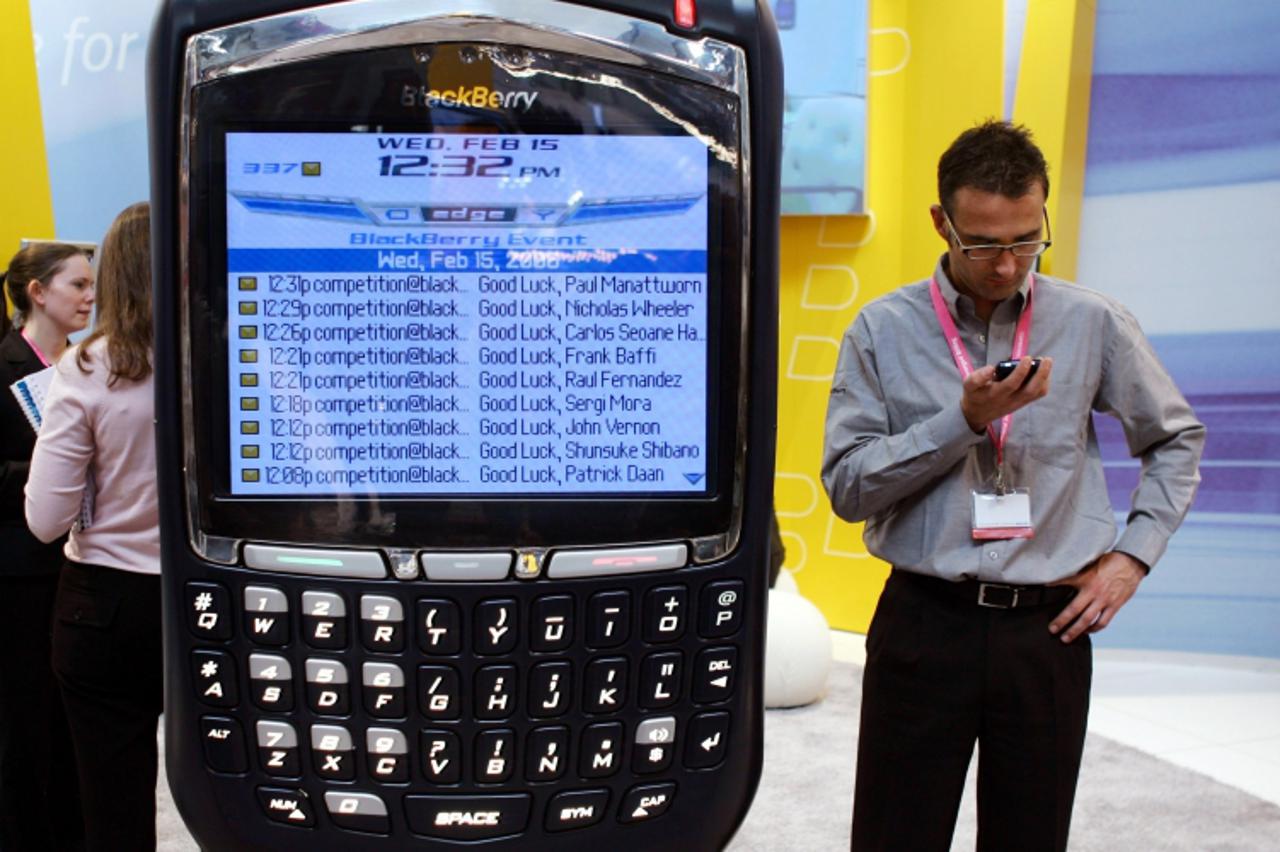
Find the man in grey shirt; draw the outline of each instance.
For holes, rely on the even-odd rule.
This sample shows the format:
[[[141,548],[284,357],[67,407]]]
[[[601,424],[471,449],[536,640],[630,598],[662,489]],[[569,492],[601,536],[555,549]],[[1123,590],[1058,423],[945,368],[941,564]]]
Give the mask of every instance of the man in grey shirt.
[[[1106,627],[1164,551],[1192,502],[1205,433],[1127,309],[1102,294],[1032,271],[1036,258],[1049,244],[1047,165],[1025,129],[994,120],[961,134],[938,162],[939,203],[931,208],[933,225],[948,247],[932,277],[873,301],[862,310],[843,338],[827,412],[823,480],[836,513],[848,521],[864,521],[867,548],[894,566],[867,634],[852,849],[948,850],[974,742],[978,742],[978,849],[1065,850],[1085,731],[1091,672],[1090,634]],[[1143,471],[1118,542],[1090,412],[1116,416]],[[996,363],[1023,355],[1015,370],[998,380]]]

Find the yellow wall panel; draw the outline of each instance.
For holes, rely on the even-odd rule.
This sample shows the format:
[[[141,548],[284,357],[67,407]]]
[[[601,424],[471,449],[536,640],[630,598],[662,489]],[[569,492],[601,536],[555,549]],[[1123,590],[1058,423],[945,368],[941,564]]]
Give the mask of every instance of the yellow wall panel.
[[[1034,0],[1029,4],[1015,97],[1014,120],[1031,128],[1048,162],[1052,188],[1047,204],[1055,245],[1044,256],[1040,266],[1046,273],[1075,280],[1084,182],[1096,12],[1094,0],[1062,1]]]
[[[902,284],[928,275],[944,246],[930,227],[928,207],[936,198],[936,160],[956,134],[980,120],[1002,113],[1003,4],[998,0],[974,0],[964,3],[889,1],[871,3],[870,84],[868,98],[868,216],[784,219],[782,224],[778,478],[776,503],[790,567],[803,593],[819,605],[833,627],[865,631],[888,568],[865,552],[860,525],[848,524],[834,517],[820,481],[822,433],[830,382],[843,332],[864,304]]]
[[[37,83],[35,59],[28,4],[25,0],[5,0],[0,6],[0,90],[3,94],[6,130],[0,136],[0,183],[5,193],[4,211],[0,219],[0,268],[6,266],[23,237],[54,238],[54,222]]]

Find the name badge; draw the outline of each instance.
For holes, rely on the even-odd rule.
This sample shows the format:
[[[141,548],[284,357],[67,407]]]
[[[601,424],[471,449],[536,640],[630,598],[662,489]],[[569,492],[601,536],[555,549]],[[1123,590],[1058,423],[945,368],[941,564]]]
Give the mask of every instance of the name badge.
[[[1009,490],[1004,493],[972,491],[972,537],[976,540],[990,540],[1034,537],[1034,530],[1032,526],[1029,489],[1022,488]]]

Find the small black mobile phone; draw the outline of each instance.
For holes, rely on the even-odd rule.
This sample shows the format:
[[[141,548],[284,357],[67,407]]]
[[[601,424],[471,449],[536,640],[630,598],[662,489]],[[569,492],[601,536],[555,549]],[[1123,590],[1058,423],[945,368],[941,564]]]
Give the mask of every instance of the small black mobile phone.
[[[1020,358],[998,362],[996,365],[996,380],[1002,381],[1010,376],[1014,371],[1020,362]],[[1039,358],[1033,358],[1031,369],[1027,376],[1025,381],[1029,381],[1035,374],[1041,363]]]

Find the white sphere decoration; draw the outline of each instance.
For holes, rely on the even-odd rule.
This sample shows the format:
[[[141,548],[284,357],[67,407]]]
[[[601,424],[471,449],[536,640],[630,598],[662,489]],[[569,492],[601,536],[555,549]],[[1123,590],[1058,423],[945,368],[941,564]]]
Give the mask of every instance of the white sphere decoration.
[[[768,708],[798,707],[811,703],[822,696],[832,664],[833,652],[828,623],[818,608],[798,593],[781,590],[786,576],[794,588],[794,581],[784,569],[775,588],[769,592],[768,628],[765,661],[765,703]]]
[[[799,590],[797,584],[791,571],[784,568],[779,572],[773,587],[773,591],[782,591],[795,594],[799,594]]]

